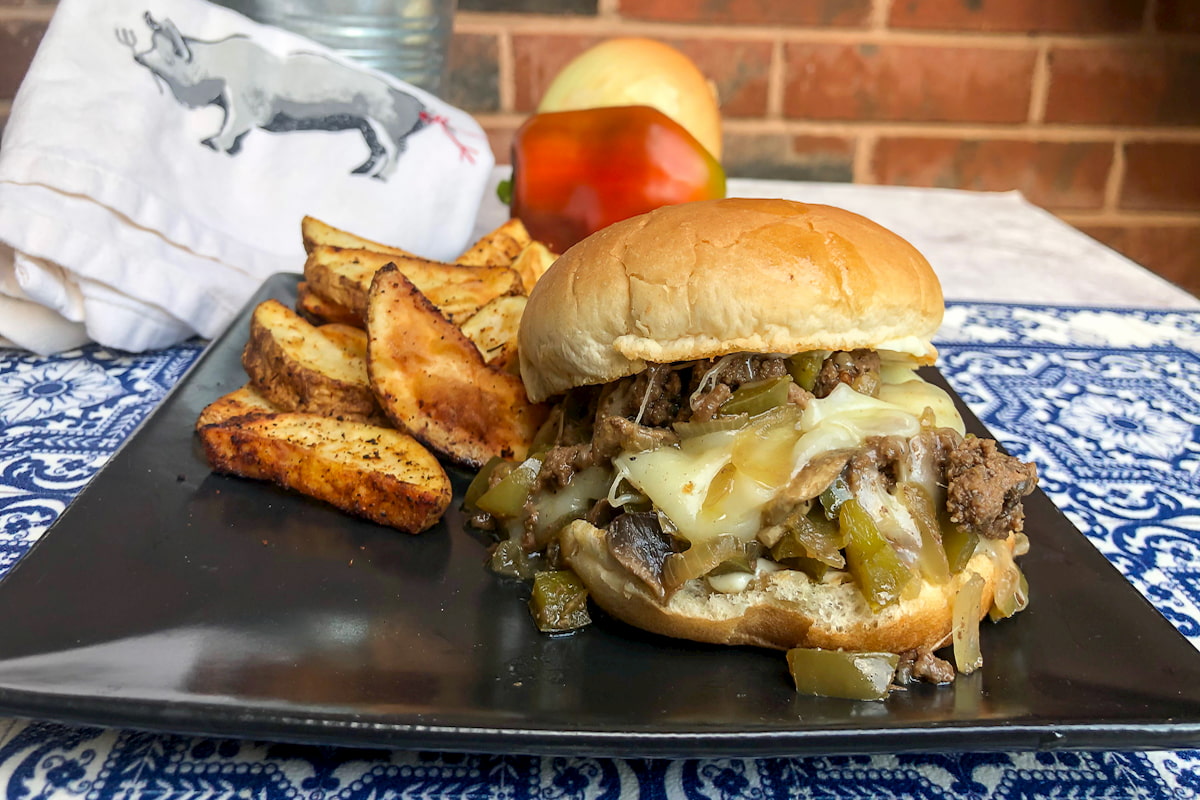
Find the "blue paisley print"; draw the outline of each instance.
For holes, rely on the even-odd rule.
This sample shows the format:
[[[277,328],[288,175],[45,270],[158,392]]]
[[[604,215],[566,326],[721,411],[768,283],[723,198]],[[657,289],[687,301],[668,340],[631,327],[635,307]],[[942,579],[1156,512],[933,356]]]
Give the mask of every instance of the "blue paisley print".
[[[960,753],[791,758],[675,760],[563,758],[360,750],[207,739],[0,719],[0,799],[152,797],[156,798],[423,798],[753,800],[782,797],[883,798],[1200,798],[1200,752]],[[941,371],[1010,452],[1037,463],[1045,491],[1091,541],[1198,647],[1200,634],[1200,313],[955,303],[949,306],[938,339]],[[202,345],[193,343],[137,357],[89,348],[49,359],[0,350],[0,575],[19,559],[194,361]]]

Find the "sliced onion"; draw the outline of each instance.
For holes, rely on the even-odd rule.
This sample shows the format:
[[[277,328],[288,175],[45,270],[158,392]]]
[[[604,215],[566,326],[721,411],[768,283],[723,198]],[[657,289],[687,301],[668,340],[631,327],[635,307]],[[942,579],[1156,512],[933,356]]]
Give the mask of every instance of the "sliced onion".
[[[1028,583],[1022,571],[1014,562],[1010,561],[1001,571],[997,579],[994,599],[992,607],[989,612],[989,617],[993,622],[1010,617],[1023,610],[1028,606]]]
[[[739,414],[735,415],[719,416],[707,421],[686,421],[676,422],[673,427],[676,433],[683,439],[687,439],[712,433],[718,432],[739,430],[747,425],[750,419],[748,415]]]
[[[921,484],[913,482],[900,482],[896,488],[896,494],[909,512],[920,533],[921,541],[917,562],[923,576],[927,581],[939,585],[945,584],[949,580],[950,572],[945,551],[942,545],[936,511],[930,498]]]
[[[755,418],[749,426],[738,434],[732,453],[732,463],[747,476],[766,487],[779,487],[785,485],[791,476],[795,466],[793,453],[800,435],[797,429],[800,411],[793,406],[780,406]]]
[[[664,562],[663,571],[663,585],[669,591],[676,589],[688,581],[705,575],[724,561],[742,554],[745,550],[745,544],[735,536],[725,535],[693,543],[686,551],[669,555]]]
[[[959,673],[969,674],[982,666],[982,657],[979,638],[979,623],[982,615],[981,608],[982,591],[984,584],[982,577],[972,571],[970,578],[964,582],[955,596],[953,603],[953,626],[952,631],[954,660]]]

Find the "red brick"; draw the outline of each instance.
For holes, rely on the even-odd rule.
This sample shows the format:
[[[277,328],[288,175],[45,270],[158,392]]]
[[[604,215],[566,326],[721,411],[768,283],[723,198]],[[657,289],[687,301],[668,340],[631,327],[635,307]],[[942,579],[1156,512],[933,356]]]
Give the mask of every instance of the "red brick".
[[[990,191],[1019,190],[1033,203],[1054,208],[1097,208],[1103,203],[1105,185],[1113,157],[1113,146],[1106,143],[1047,142],[1043,141],[883,138],[876,145],[873,163],[874,176],[881,183]]]
[[[1155,11],[1155,26],[1157,30],[1169,33],[1200,33],[1200,4],[1193,0],[1157,0]]]
[[[726,116],[762,116],[766,111],[771,46],[770,42],[715,39],[675,39],[663,38],[664,42],[676,48],[689,57],[703,74],[715,83],[721,104],[722,114]],[[564,66],[589,47],[600,41],[601,37],[536,35],[514,35],[513,40],[515,75],[515,109],[524,112],[533,111],[549,84]]]
[[[1051,78],[1044,120],[1053,123],[1191,125],[1200,124],[1200,47],[1193,45],[1174,45],[1164,43],[1156,45],[1109,46],[1061,46],[1050,50]]]
[[[1195,295],[1200,295],[1200,224],[1170,225],[1082,225],[1081,230],[1163,277]]]
[[[1093,0],[972,0],[896,0],[890,10],[889,25],[896,28],[1039,33],[1103,33],[1132,32],[1140,29],[1146,0],[1108,0],[1099,4]]]
[[[783,134],[744,134],[732,133],[725,136],[724,165],[729,176],[807,181],[849,182],[853,180],[855,140],[842,137],[794,136]]]
[[[500,110],[499,90],[498,43],[496,35],[468,34],[459,32],[453,36],[448,52],[445,100],[450,103],[465,110],[475,112]]]
[[[1125,209],[1181,211],[1200,210],[1200,142],[1133,142],[1125,145],[1125,169],[1118,206]]]
[[[1036,54],[1031,48],[971,48],[811,43],[790,43],[785,46],[785,115],[792,118],[933,121],[1020,122],[1027,120]]]
[[[46,28],[46,22],[14,20],[0,23],[0,98],[13,98],[37,49]]]
[[[848,27],[862,26],[867,23],[871,9],[871,0],[707,0],[701,3],[690,0],[620,0],[619,13],[625,18],[665,22],[677,22],[713,25],[820,26]]]
[[[523,112],[534,111],[544,92],[558,72],[580,53],[600,41],[604,37],[596,36],[568,35],[561,36],[545,35],[518,35],[512,37],[514,65],[515,97],[515,110]]]
[[[767,109],[768,85],[772,46],[770,42],[762,41],[665,39],[667,43],[677,48],[691,59],[705,76],[715,83],[723,117],[759,117],[765,115]]]

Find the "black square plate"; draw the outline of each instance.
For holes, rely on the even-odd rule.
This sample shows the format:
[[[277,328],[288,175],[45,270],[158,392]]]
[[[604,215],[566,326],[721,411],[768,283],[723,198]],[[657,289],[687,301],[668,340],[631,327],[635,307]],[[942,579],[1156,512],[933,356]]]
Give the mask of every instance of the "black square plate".
[[[468,530],[456,509],[429,533],[412,537],[348,517],[314,501],[264,484],[210,474],[193,438],[193,423],[203,405],[244,382],[239,355],[248,331],[248,309],[0,584],[0,714],[173,732],[351,745],[492,752],[660,756],[726,756],[1060,748],[1132,749],[1200,747],[1200,655],[1038,491],[1026,504],[1032,551],[1022,562],[1032,588],[1032,607],[1011,621],[983,627],[984,669],[947,687],[919,685],[875,703],[796,696],[781,653],[693,644],[649,636],[605,618],[576,635],[551,639],[534,631],[525,607],[526,587],[491,575],[483,566],[487,541]],[[295,276],[276,276],[259,294],[294,302]],[[983,431],[968,411],[968,426]],[[460,494],[468,476],[456,475]]]

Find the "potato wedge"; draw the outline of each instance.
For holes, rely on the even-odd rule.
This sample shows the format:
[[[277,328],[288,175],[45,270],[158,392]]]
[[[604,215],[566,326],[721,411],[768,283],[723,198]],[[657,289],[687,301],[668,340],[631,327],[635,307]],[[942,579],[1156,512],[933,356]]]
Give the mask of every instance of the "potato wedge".
[[[369,300],[368,333],[368,373],[380,405],[397,426],[407,430],[429,447],[456,463],[477,468],[494,456],[523,458],[548,409],[543,405],[530,403],[519,377],[487,365],[475,344],[428,300],[398,268],[391,266],[379,270],[372,283]]]
[[[424,530],[438,521],[449,505],[452,496],[450,480],[434,455],[412,438],[396,430],[308,414],[285,412],[237,417],[198,429],[208,462],[214,471],[273,482],[330,504],[346,512],[413,534]]]
[[[368,342],[366,331],[357,326],[339,323],[328,323],[317,326],[317,331],[330,340],[348,354],[363,359],[365,367],[366,350]]]
[[[201,411],[196,424],[197,429],[206,425],[222,422],[232,418],[252,414],[275,413],[283,410],[268,400],[250,384],[246,384],[212,402]]]
[[[495,298],[460,325],[462,332],[474,343],[489,366],[515,373],[517,369],[517,334],[521,317],[528,300],[523,294]]]
[[[316,246],[329,246],[341,248],[363,249],[400,256],[414,256],[410,251],[376,242],[337,228],[313,217],[305,216],[302,220],[301,227],[302,239],[306,254],[311,252]]]
[[[297,285],[298,293],[295,307],[297,312],[308,321],[315,325],[330,323],[337,323],[353,325],[361,328],[364,323],[358,314],[316,293],[307,281],[302,281]]]
[[[521,251],[531,243],[531,237],[520,218],[510,218],[495,229],[482,237],[456,259],[456,263],[469,266],[506,266],[511,264]]]
[[[522,293],[524,285],[520,275],[506,266],[466,267],[414,257],[401,257],[364,250],[352,250],[318,246],[310,253],[305,265],[305,277],[313,291],[334,302],[349,309],[365,322],[367,300],[371,279],[378,270],[392,262],[411,280],[413,284],[453,321],[462,321],[495,297]]]
[[[518,255],[510,266],[521,275],[524,288],[526,294],[530,293],[536,283],[557,258],[558,256],[543,243],[535,241],[525,247]]]
[[[257,306],[252,316],[249,339],[243,350],[242,363],[255,388],[270,402],[287,411],[297,411],[366,422],[382,423],[384,418],[369,384],[365,361],[366,333],[359,331],[356,338],[347,332],[353,328],[339,325],[337,338],[326,335],[277,300],[267,300]]]

